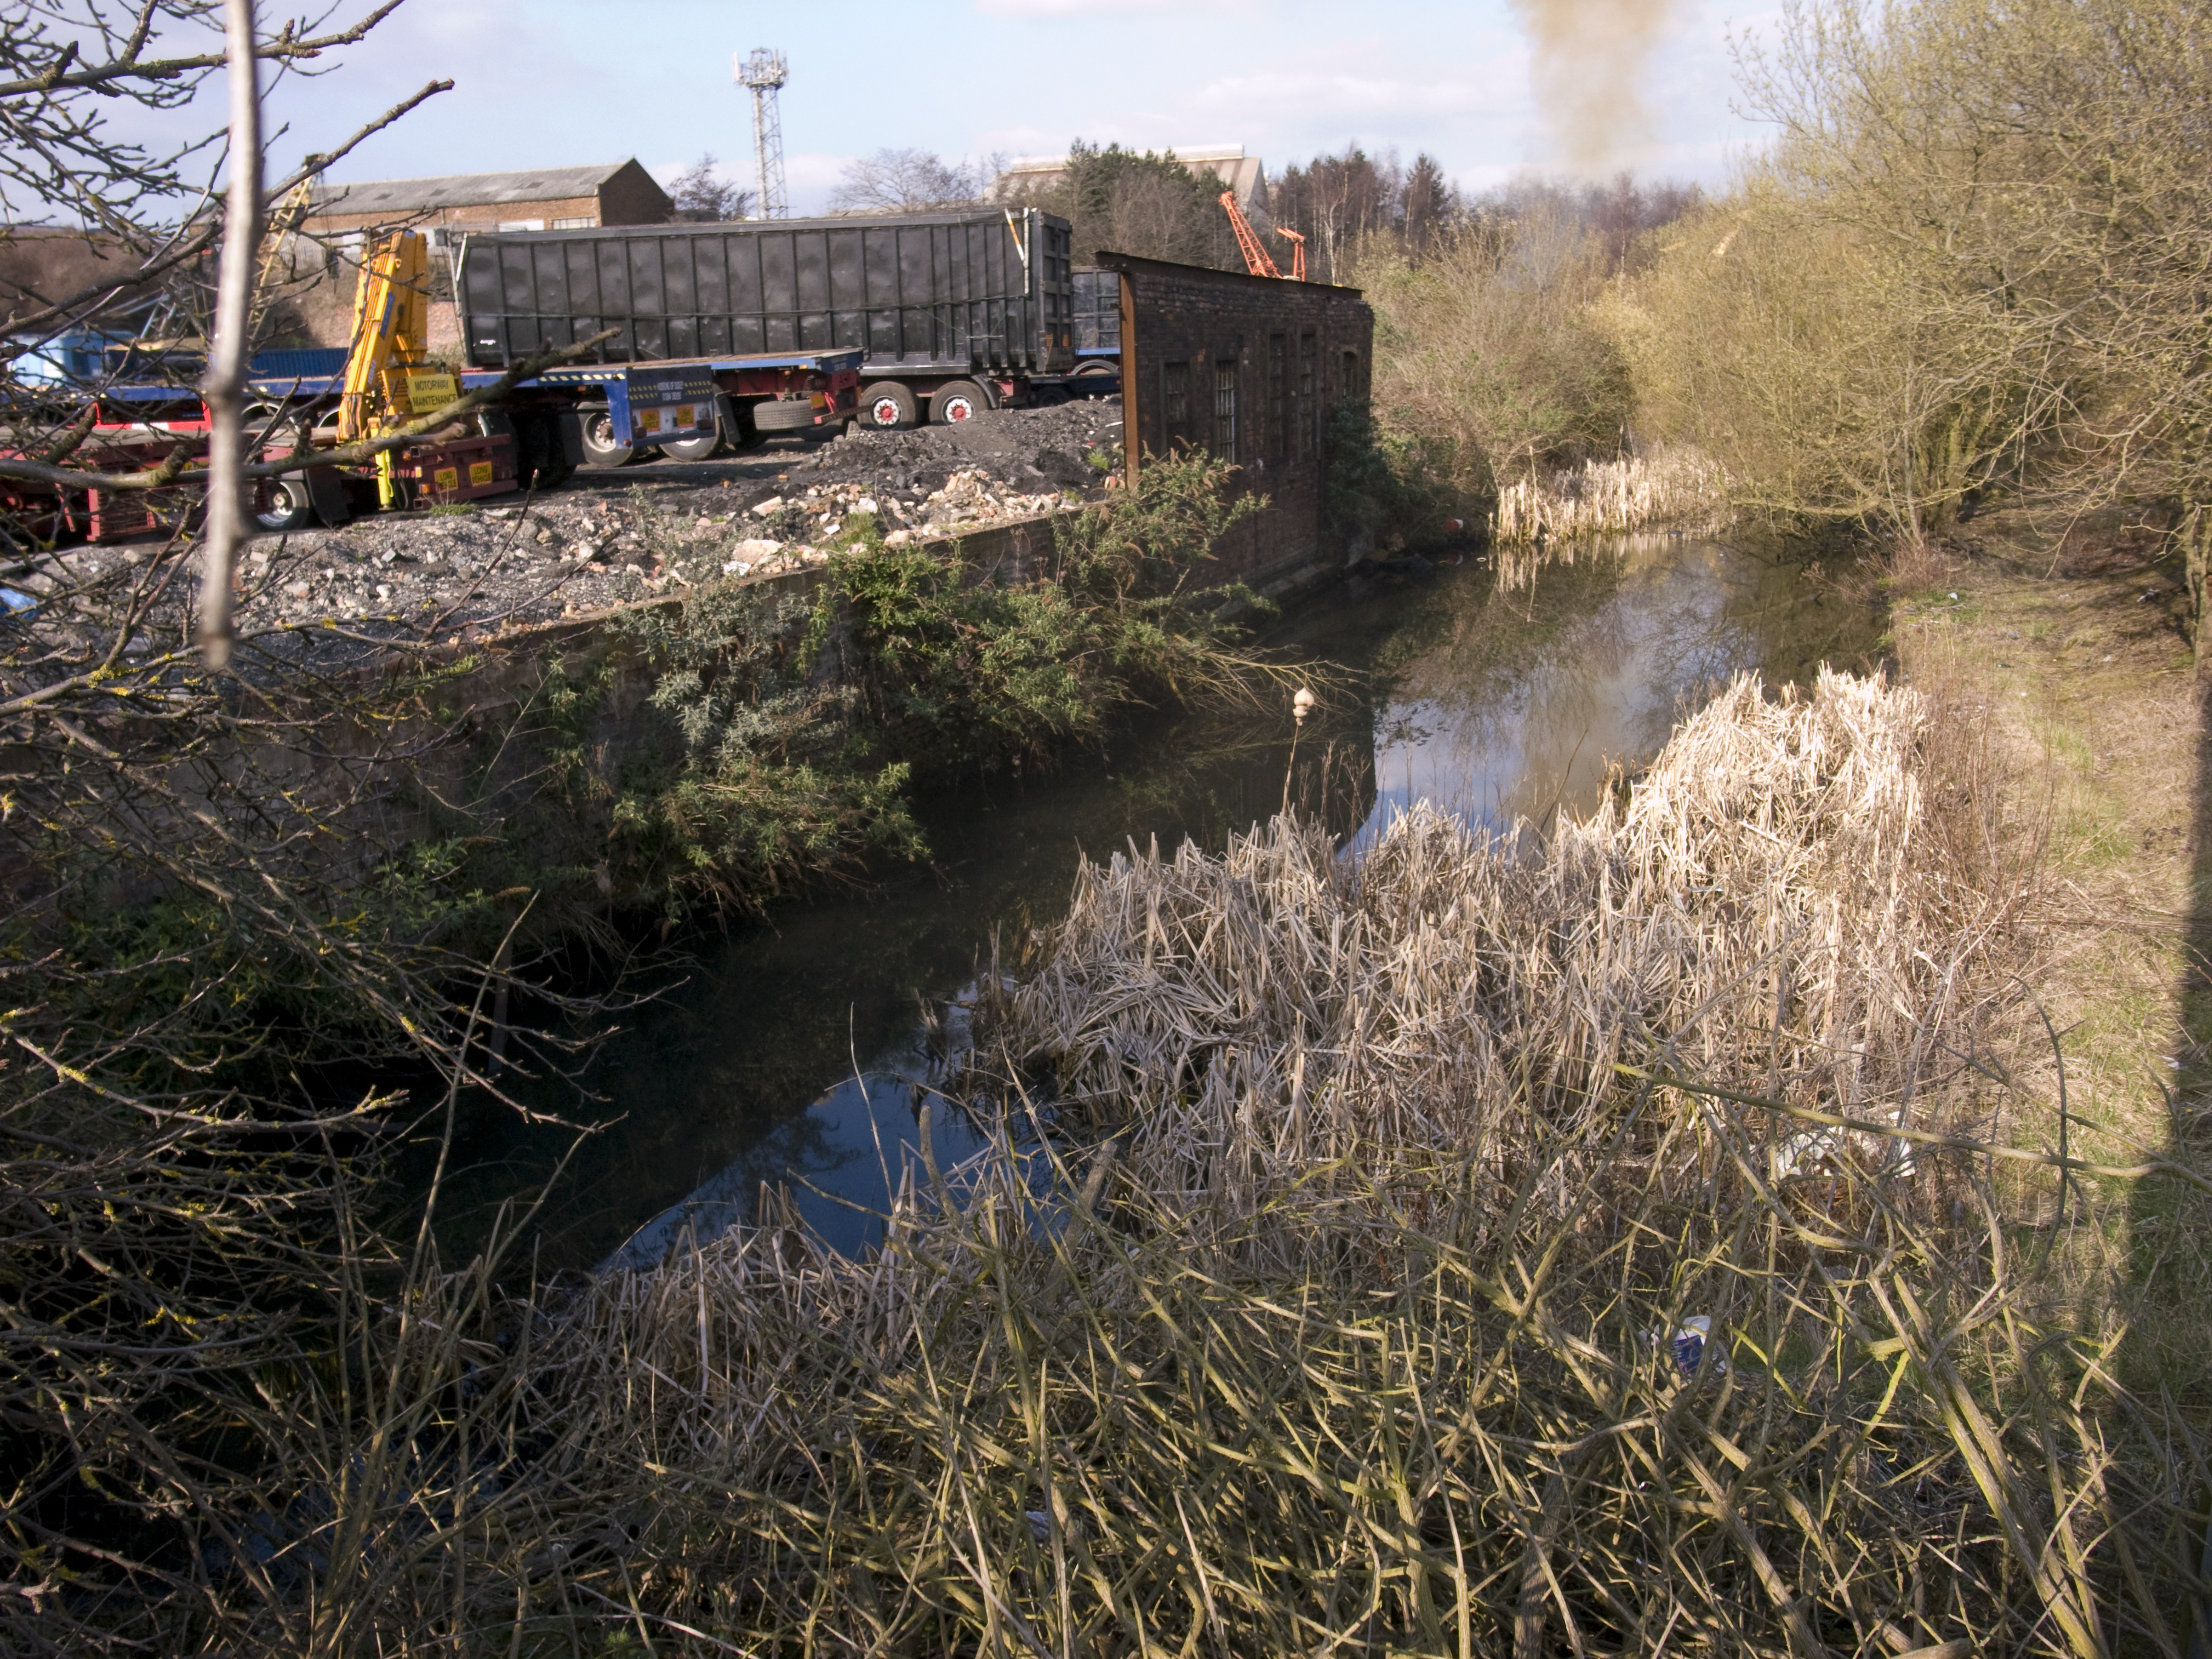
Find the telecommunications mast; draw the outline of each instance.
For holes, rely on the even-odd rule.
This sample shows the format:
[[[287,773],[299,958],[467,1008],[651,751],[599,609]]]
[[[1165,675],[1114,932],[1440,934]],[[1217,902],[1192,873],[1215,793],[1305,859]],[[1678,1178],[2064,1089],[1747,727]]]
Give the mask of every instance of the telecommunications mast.
[[[744,58],[733,54],[734,79],[750,91],[753,99],[754,133],[758,184],[757,218],[769,219],[787,216],[788,210],[777,94],[787,78],[787,61],[780,51],[758,47]]]

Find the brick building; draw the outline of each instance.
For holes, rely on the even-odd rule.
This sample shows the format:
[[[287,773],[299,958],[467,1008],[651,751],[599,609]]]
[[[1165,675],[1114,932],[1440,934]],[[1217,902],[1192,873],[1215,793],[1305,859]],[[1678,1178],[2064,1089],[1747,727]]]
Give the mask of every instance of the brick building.
[[[666,223],[675,216],[672,200],[633,157],[619,163],[319,185],[289,248],[289,331],[305,343],[339,347],[349,343],[354,280],[364,242],[375,233],[404,227],[424,231],[430,241],[432,275],[430,337],[433,348],[459,348],[459,328],[452,298],[448,256],[469,231],[567,229]]]
[[[665,223],[673,216],[673,203],[634,157],[618,163],[320,185],[317,188],[301,228],[311,236],[329,238],[363,228],[408,225],[430,232],[434,245],[455,230],[539,230]]]
[[[1317,562],[1340,562],[1349,550],[1334,544],[1323,520],[1324,444],[1328,411],[1340,401],[1364,402],[1370,395],[1374,315],[1358,289],[1267,278],[1101,252],[1097,263],[1120,277],[1121,376],[1128,478],[1133,486],[1146,457],[1198,448],[1237,464],[1268,506],[1216,550],[1224,573],[1259,585]]]

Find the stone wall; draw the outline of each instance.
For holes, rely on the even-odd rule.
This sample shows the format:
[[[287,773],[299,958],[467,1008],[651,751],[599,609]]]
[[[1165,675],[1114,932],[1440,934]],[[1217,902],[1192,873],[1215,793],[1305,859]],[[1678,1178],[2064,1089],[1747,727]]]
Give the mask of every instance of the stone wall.
[[[1249,489],[1267,496],[1267,507],[1217,549],[1224,573],[1261,586],[1300,568],[1342,561],[1324,520],[1323,442],[1328,411],[1338,402],[1369,398],[1373,314],[1358,289],[1270,279],[1102,252],[1097,263],[1121,276],[1125,439],[1130,483],[1148,457],[1190,449],[1206,450],[1241,467]]]

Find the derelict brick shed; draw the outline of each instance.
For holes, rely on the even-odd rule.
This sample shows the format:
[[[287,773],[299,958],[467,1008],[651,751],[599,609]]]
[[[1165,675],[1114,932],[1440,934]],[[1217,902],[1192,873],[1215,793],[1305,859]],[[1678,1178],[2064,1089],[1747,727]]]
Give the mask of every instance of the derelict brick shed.
[[[1217,548],[1223,574],[1261,584],[1317,562],[1341,561],[1323,520],[1323,441],[1328,410],[1342,400],[1365,401],[1370,392],[1374,315],[1358,289],[1267,278],[1101,252],[1097,263],[1120,276],[1124,421],[1129,482],[1133,484],[1145,456],[1200,447],[1237,464],[1269,505]]]

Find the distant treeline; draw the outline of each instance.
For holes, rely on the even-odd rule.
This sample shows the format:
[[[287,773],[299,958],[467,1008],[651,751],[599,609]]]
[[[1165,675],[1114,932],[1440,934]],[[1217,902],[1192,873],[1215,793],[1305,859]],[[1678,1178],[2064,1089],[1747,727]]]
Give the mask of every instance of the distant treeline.
[[[1528,179],[1475,195],[1461,191],[1426,151],[1401,164],[1395,149],[1375,155],[1356,145],[1285,168],[1245,210],[1279,266],[1290,270],[1291,243],[1273,233],[1280,228],[1305,237],[1310,280],[1348,282],[1359,261],[1382,253],[1418,261],[1465,232],[1522,222],[1534,215],[1585,230],[1608,270],[1626,269],[1644,234],[1704,204],[1705,196],[1696,184],[1639,181],[1626,172],[1606,182],[1578,184]],[[1219,199],[1224,184],[1202,165],[1194,167],[1170,151],[1141,151],[1079,141],[1071,146],[1065,170],[1024,198],[1071,221],[1079,259],[1101,248],[1236,270],[1245,265]]]

